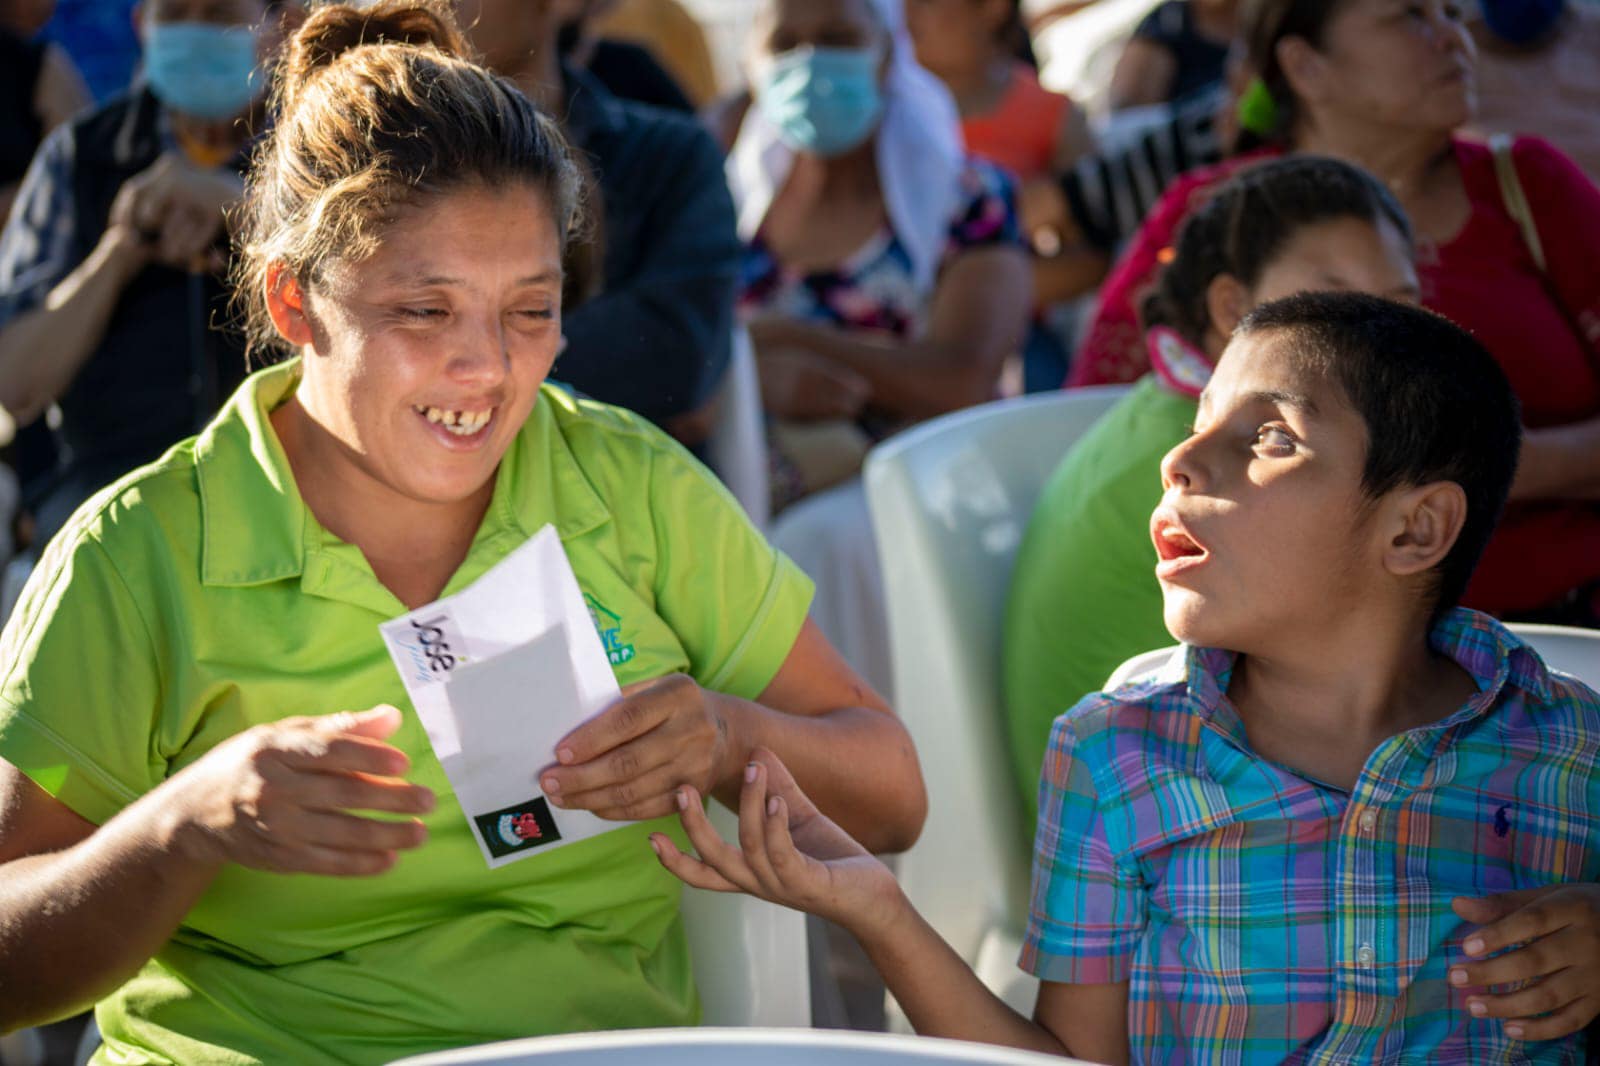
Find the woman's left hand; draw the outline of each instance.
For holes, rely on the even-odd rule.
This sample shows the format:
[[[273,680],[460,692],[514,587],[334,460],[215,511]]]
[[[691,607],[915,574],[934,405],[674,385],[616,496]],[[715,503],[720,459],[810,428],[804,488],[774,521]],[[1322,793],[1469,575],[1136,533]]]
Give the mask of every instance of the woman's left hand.
[[[678,812],[675,791],[686,784],[705,794],[736,774],[743,761],[731,740],[725,698],[701,688],[693,679],[680,673],[626,687],[621,699],[557,743],[557,764],[540,774],[541,786],[548,800],[561,808],[584,809],[611,820],[645,820]]]

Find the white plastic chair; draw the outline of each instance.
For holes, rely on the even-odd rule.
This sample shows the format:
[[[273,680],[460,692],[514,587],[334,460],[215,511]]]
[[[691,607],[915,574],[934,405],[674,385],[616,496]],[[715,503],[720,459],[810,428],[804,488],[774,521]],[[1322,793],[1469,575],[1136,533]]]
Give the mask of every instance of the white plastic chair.
[[[1087,1066],[1075,1060],[960,1041],[843,1031],[677,1029],[673,1030],[640,1030],[537,1038],[406,1058],[392,1066],[600,1066],[745,1066],[753,1062],[766,1066],[955,1066],[960,1063],[994,1066]]]
[[[1507,627],[1536,650],[1549,668],[1571,675],[1593,688],[1600,689],[1600,630],[1556,625],[1513,623]],[[1182,645],[1174,645],[1142,653],[1126,661],[1113,672],[1105,686],[1107,692],[1128,683],[1151,679],[1164,669],[1173,658],[1182,654]]]
[[[919,843],[899,859],[899,878],[911,900],[990,988],[1018,1010],[1030,1011],[1038,983],[1016,967],[1029,893],[1030,845],[1003,738],[999,659],[1003,610],[1014,558],[1039,492],[1065,452],[1128,389],[1104,386],[997,402],[939,418],[892,438],[869,453],[863,476],[882,562],[888,609],[896,707],[916,743],[929,791],[929,818]],[[908,1025],[892,1000],[888,1005],[891,1027],[903,1031]]]
[[[720,396],[712,432],[707,444],[708,463],[741,504],[756,527],[765,531],[770,521],[770,488],[759,381],[753,346],[747,330],[740,324],[733,332],[730,361]]]
[[[1600,689],[1600,630],[1555,625],[1514,623],[1507,627],[1536,650],[1549,668],[1572,675],[1592,688]]]
[[[743,894],[728,894],[684,888],[682,911],[703,1009],[703,1023],[708,1026],[810,1027],[811,1011],[805,915]],[[710,804],[710,820],[725,839],[737,840],[737,817],[715,801]]]

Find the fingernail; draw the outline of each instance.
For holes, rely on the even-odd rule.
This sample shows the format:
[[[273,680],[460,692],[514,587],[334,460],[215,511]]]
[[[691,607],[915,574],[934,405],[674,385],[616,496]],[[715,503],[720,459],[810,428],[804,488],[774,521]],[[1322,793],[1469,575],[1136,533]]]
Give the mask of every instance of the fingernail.
[[[419,797],[419,806],[422,813],[432,812],[435,808],[437,803],[437,797],[431,789],[423,789]]]
[[[688,807],[688,798],[686,792],[682,789],[678,789],[675,794],[676,801],[679,811],[686,811]]]
[[[1524,1030],[1522,1026],[1518,1025],[1508,1025],[1505,1029],[1506,1035],[1513,1039],[1521,1040],[1524,1035]]]
[[[1463,985],[1467,983],[1467,975],[1464,969],[1457,968],[1450,971],[1449,980],[1454,985]]]
[[[574,754],[570,748],[563,747],[556,750],[557,761],[563,764],[570,764],[574,762]]]
[[[778,814],[779,802],[778,797],[770,797],[767,803],[767,812],[769,816]]]
[[[1473,1000],[1468,1003],[1470,1013],[1475,1017],[1483,1017],[1487,1012],[1487,1007],[1484,1002],[1477,1000]]]
[[[653,835],[648,838],[650,846],[659,860],[664,857],[663,849],[657,837]]]
[[[748,783],[754,782],[757,775],[757,763],[751,762],[746,765],[744,776],[744,780]]]
[[[560,780],[552,776],[547,776],[542,781],[542,787],[546,794],[553,796],[559,793],[561,789]]]
[[[1470,955],[1476,956],[1482,954],[1485,949],[1485,944],[1483,940],[1475,937],[1466,941],[1463,947],[1465,952]]]

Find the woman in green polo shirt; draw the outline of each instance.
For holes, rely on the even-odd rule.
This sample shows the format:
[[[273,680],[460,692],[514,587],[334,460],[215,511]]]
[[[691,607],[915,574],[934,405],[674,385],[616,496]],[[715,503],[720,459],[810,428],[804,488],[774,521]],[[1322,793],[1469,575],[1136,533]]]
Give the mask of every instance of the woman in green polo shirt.
[[[837,821],[883,850],[910,844],[926,806],[912,744],[894,717],[805,620],[811,590],[803,575],[764,542],[707,472],[644,420],[543,385],[559,345],[563,249],[578,211],[579,178],[555,127],[507,83],[461,59],[466,47],[441,0],[321,8],[298,34],[279,77],[276,126],[255,164],[240,230],[252,332],[295,356],[250,378],[206,431],[91,499],[50,545],[0,644],[0,1029],[41,1022],[97,1001],[105,1062],[379,1062],[432,1049],[560,1030],[694,1023],[698,1010],[672,879],[649,853],[648,834],[675,828],[673,793],[683,783],[731,799],[754,747],[776,749]],[[634,824],[489,870],[383,647],[378,623],[468,585],[544,525],[554,525],[607,644],[625,698],[566,739],[539,784],[552,801]],[[547,760],[529,751],[530,781]]]

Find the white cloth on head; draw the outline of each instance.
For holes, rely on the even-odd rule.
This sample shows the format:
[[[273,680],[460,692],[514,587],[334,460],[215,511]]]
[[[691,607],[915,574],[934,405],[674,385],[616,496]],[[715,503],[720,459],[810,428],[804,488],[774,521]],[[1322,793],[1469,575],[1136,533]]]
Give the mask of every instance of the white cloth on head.
[[[959,182],[965,154],[956,104],[944,84],[917,63],[905,25],[901,0],[869,0],[886,30],[892,52],[882,90],[885,111],[873,136],[880,183],[890,226],[912,260],[912,274],[920,290],[931,291],[960,194]],[[725,168],[737,211],[739,237],[747,243],[753,239],[794,165],[796,152],[781,140],[776,126],[753,104],[748,110]]]

